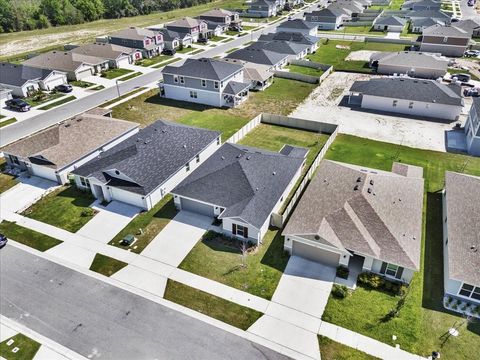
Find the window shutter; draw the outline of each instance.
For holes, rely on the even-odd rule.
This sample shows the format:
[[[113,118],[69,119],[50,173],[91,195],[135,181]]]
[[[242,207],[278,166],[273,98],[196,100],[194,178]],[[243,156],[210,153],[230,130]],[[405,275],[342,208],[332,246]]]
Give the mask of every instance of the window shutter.
[[[244,227],[244,237],[247,238],[248,238],[248,227]]]
[[[403,272],[404,268],[403,267],[399,267],[397,271],[397,273],[395,277],[397,279],[401,279]]]
[[[381,268],[380,271],[381,274],[385,274],[386,269],[387,265],[387,263],[386,262],[382,262]]]
[[[237,228],[236,224],[233,223],[232,226],[232,232],[235,236],[236,234],[236,229],[237,231],[236,226]]]

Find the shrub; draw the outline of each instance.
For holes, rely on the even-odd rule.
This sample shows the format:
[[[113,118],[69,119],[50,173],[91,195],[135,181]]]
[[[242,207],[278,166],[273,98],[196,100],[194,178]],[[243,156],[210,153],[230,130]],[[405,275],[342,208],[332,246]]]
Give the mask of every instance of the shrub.
[[[480,306],[474,306],[471,310],[472,313],[478,315],[480,312]]]
[[[91,208],[87,208],[83,210],[82,209],[81,216],[84,217],[89,217],[95,215],[95,211]]]
[[[460,309],[461,311],[465,312],[467,310],[468,306],[466,303],[465,304],[464,303]]]
[[[342,285],[334,284],[331,292],[334,297],[340,299],[346,298],[348,294],[348,291],[347,287]]]
[[[336,274],[337,277],[345,279],[348,279],[349,271],[350,270],[346,267],[341,265],[337,267]]]
[[[385,280],[380,276],[372,273],[368,273],[366,272],[361,274],[360,274],[357,281],[361,284],[368,288],[373,289],[379,289],[383,287],[385,282]]]
[[[457,310],[458,306],[456,302],[454,302],[451,307],[452,309]]]

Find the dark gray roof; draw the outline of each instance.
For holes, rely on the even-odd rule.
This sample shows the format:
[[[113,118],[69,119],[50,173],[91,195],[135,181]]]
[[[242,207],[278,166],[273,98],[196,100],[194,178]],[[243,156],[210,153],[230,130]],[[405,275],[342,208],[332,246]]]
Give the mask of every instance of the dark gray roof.
[[[221,81],[233,75],[244,68],[242,65],[229,63],[223,61],[207,58],[192,59],[188,58],[181,66],[166,66],[162,71],[163,74],[171,74],[201,78]]]
[[[447,58],[430,53],[426,53],[414,51],[404,51],[400,52],[385,53],[383,52],[375,53],[371,56],[370,61],[378,61],[378,65],[400,66],[417,68],[438,69],[447,72],[447,69],[449,61]]]
[[[49,76],[54,70],[50,70],[27,66],[25,65],[2,62],[0,64],[0,83],[9,85],[14,86],[21,86],[30,80],[43,80]]]
[[[229,81],[225,87],[223,93],[228,94],[234,95],[238,94],[243,91],[248,89],[251,85],[249,83],[245,83],[234,81]]]
[[[290,145],[284,145],[280,151],[280,154],[293,157],[297,157],[304,158],[306,157],[308,153],[308,149],[294,146]]]
[[[163,35],[163,36],[164,41],[172,41],[176,39],[180,39],[181,37],[181,35],[177,32],[170,30],[167,29],[167,28],[164,28],[160,29],[155,29],[155,31],[157,31]]]
[[[311,13],[305,14],[307,15],[330,18],[336,18],[341,16],[345,13],[342,11],[337,7],[328,7],[320,10],[312,11]]]
[[[282,154],[236,144],[226,143],[172,191],[172,193],[223,207],[227,209],[222,213],[221,218],[238,217],[259,229],[268,218],[288,186],[304,162],[304,157],[287,156]]]
[[[472,100],[473,100],[472,104],[472,108],[476,113],[478,118],[480,119],[480,98],[478,97],[473,97]],[[479,127],[475,136],[480,136],[480,127]],[[473,131],[475,130],[473,129],[472,129]]]
[[[478,177],[447,171],[445,180],[446,198],[446,210],[448,245],[448,262],[449,278],[465,282],[471,285],[480,286],[480,178]]]
[[[254,63],[269,65],[276,65],[289,56],[285,54],[276,53],[272,51],[255,48],[249,46],[245,48],[237,50],[227,55],[226,57],[229,58],[242,60]]]
[[[219,132],[207,130],[160,120],[142,129],[138,133],[112,148],[104,152],[95,159],[73,171],[75,174],[86,177],[93,177],[104,183],[129,191],[140,194],[147,195],[173,175],[190,161],[199,153],[220,136]],[[110,176],[106,171],[119,171],[122,176],[131,179],[131,181],[124,181]]]
[[[263,34],[258,38],[257,42],[268,42],[274,40],[288,41],[292,42],[312,45],[318,43],[321,38],[296,32],[288,32],[282,31],[275,33]]]
[[[297,43],[293,42],[277,40],[275,40],[268,42],[256,42],[250,45],[251,48],[256,49],[262,49],[282,54],[294,55],[298,55],[309,48],[308,44]]]
[[[411,20],[412,21],[412,25],[418,27],[427,27],[432,26],[438,24],[440,20],[432,18],[416,18]]]
[[[480,23],[476,21],[473,19],[464,19],[466,20],[462,20],[455,23],[454,24],[455,27],[463,30],[468,32],[472,32],[474,29],[478,29],[480,27]]]
[[[375,20],[374,24],[379,24],[391,26],[401,26],[405,25],[406,21],[406,20],[397,16],[386,16],[384,17],[380,17]]]
[[[464,38],[470,38],[471,36],[471,32],[468,32],[461,29],[459,29],[453,26],[434,25],[432,26],[427,28],[423,30],[422,35],[433,36]]]
[[[402,99],[419,101],[429,103],[434,103],[459,106],[463,106],[463,100],[461,94],[461,88],[457,85],[453,84],[447,85],[438,82],[434,80],[420,80],[408,78],[393,78],[377,78],[366,81],[357,81],[351,86],[350,91],[362,94],[397,99]]]
[[[450,15],[449,15],[444,12],[440,10],[411,10],[413,11],[408,11],[405,15],[405,17],[410,18],[428,18],[439,19],[445,21],[447,21],[451,19]]]
[[[284,29],[312,29],[317,27],[318,26],[314,24],[301,19],[294,19],[292,20],[288,20],[282,23],[277,27],[279,30]]]
[[[420,177],[421,171],[411,171],[415,176],[404,176],[398,173],[382,171],[353,165],[324,160],[317,169],[316,174],[309,184],[283,232],[285,236],[297,236],[324,243],[342,250],[349,250],[412,269],[418,270],[420,265],[424,179]]]

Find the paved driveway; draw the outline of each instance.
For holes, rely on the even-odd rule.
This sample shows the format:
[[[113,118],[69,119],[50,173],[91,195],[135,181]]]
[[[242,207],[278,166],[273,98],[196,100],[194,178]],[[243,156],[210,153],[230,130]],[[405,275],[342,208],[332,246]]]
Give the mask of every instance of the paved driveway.
[[[29,178],[25,177],[18,177],[19,184],[8,190],[0,195],[0,208],[2,211],[19,212],[25,209],[39,199],[49,190],[58,185],[56,182],[33,176]]]
[[[157,260],[175,267],[177,267],[188,254],[194,246],[211,225],[213,219],[208,217],[196,214],[186,211],[180,211],[170,222],[142,252],[142,256],[148,257]]]
[[[314,262],[296,256],[292,256],[281,279],[273,296],[272,301],[296,310],[316,317],[321,318],[328,300],[336,272],[335,268]]]
[[[103,243],[107,243],[115,237],[141,210],[140,208],[124,203],[116,201],[112,201],[106,206],[101,206],[97,200],[91,207],[99,212],[86,224],[82,228],[78,230],[77,234],[99,241]]]

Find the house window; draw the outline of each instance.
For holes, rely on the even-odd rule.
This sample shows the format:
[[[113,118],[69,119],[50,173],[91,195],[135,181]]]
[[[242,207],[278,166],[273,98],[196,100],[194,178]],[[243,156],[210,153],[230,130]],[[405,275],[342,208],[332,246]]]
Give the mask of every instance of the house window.
[[[476,300],[480,300],[480,287],[475,287],[471,285],[463,283],[462,287],[459,292],[459,295],[466,296],[464,297],[469,297]]]
[[[219,82],[215,81],[214,84],[214,88],[217,89],[219,88]]]
[[[85,187],[89,188],[90,186],[89,180],[87,178],[81,177],[80,178],[80,182],[83,187]]]
[[[200,154],[197,154],[196,157],[196,163],[199,163],[200,161]]]
[[[184,78],[185,77],[181,76],[179,78],[181,84],[184,84],[185,82]]]
[[[186,171],[187,172],[191,171],[190,170],[190,163],[189,162],[185,165]]]
[[[387,264],[387,266],[385,272],[385,273],[387,276],[396,277],[399,267],[399,266],[392,264]]]
[[[221,80],[221,86],[223,89],[224,84],[223,80],[222,82]]]
[[[232,224],[237,226],[234,226],[235,231],[234,233],[235,235],[245,237],[245,238],[248,237],[248,228],[244,226],[240,225]]]
[[[443,40],[444,43],[448,42],[448,37],[444,37]]]
[[[217,145],[220,145],[220,137],[218,137],[217,140]]]
[[[206,87],[207,86],[206,81],[207,80],[203,79],[201,81],[201,85],[202,87]]]
[[[9,155],[10,157],[11,162],[16,165],[20,165],[20,163],[17,156]]]
[[[409,109],[412,109],[414,104],[413,102],[409,102]]]
[[[178,76],[176,75],[174,75],[173,78],[174,82],[177,83],[179,82]]]
[[[397,100],[393,100],[392,106],[395,107],[397,106],[398,101]]]
[[[197,92],[195,91],[190,91],[190,97],[193,98],[197,98],[198,96],[197,97]]]

